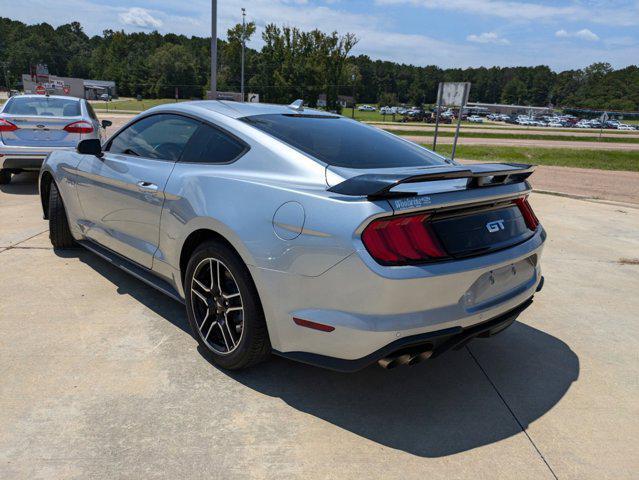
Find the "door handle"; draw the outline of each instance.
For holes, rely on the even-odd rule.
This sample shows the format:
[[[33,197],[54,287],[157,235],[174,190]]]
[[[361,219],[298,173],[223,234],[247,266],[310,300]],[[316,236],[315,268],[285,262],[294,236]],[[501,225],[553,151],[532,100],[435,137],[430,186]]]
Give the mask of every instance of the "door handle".
[[[148,182],[144,181],[140,181],[138,182],[137,183],[138,189],[145,192],[157,192],[159,187],[155,184]]]

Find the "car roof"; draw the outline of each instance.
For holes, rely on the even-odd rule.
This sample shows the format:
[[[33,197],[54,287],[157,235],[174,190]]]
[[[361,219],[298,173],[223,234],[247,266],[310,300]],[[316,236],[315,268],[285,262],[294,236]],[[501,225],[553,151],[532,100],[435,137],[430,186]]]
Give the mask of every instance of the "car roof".
[[[202,100],[196,101],[182,102],[178,104],[179,108],[188,110],[194,107],[198,109],[204,109],[233,118],[240,118],[248,116],[270,114],[307,114],[327,116],[334,116],[335,114],[315,109],[306,108],[299,110],[286,105],[278,105],[274,104],[239,102],[219,100]],[[161,105],[152,109],[155,112],[166,110],[173,110],[177,107],[174,102],[169,104]]]
[[[69,96],[53,95],[49,95],[29,94],[25,94],[21,95],[17,95],[10,98],[48,98],[57,99],[74,100],[78,101],[82,100],[81,98]]]

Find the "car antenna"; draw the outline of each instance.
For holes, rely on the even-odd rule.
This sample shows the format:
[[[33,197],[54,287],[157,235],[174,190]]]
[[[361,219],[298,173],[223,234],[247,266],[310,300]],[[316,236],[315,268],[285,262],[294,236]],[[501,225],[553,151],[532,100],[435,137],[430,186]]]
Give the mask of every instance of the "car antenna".
[[[302,99],[298,99],[288,105],[288,109],[289,108],[296,111],[301,112],[304,110],[303,100]]]

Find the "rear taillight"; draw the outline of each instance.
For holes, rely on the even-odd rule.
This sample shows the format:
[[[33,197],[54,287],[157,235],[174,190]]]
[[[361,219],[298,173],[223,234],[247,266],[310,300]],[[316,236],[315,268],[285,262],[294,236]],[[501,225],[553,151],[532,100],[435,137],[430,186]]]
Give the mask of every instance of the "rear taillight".
[[[8,121],[1,119],[0,120],[0,132],[8,132],[18,130],[19,127],[18,127],[14,124]]]
[[[88,134],[93,132],[94,130],[93,126],[89,122],[83,121],[79,121],[70,124],[64,127],[64,130],[70,133]]]
[[[539,221],[532,209],[528,201],[527,197],[516,199],[515,203],[520,210],[528,228],[533,231],[535,231],[539,225]]]
[[[384,218],[373,221],[366,228],[362,234],[362,240],[370,255],[378,262],[385,265],[399,265],[444,258],[448,256],[426,221],[430,215],[424,214],[416,215]]]

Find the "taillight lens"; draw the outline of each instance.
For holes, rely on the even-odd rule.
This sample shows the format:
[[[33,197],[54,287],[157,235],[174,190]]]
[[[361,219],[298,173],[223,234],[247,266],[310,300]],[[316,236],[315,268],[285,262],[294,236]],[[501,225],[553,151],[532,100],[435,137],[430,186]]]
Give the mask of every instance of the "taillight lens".
[[[528,228],[533,231],[536,230],[539,225],[539,221],[532,209],[528,201],[527,197],[516,199],[515,203],[520,210]]]
[[[12,123],[3,119],[0,119],[0,132],[8,132],[18,130],[19,127]]]
[[[384,218],[373,221],[366,228],[362,234],[362,240],[369,253],[379,263],[386,265],[399,265],[444,258],[448,256],[426,221],[430,215],[424,214],[416,215]]]
[[[79,121],[70,124],[64,127],[64,130],[70,133],[88,134],[94,132],[93,126],[89,122],[83,121]]]

